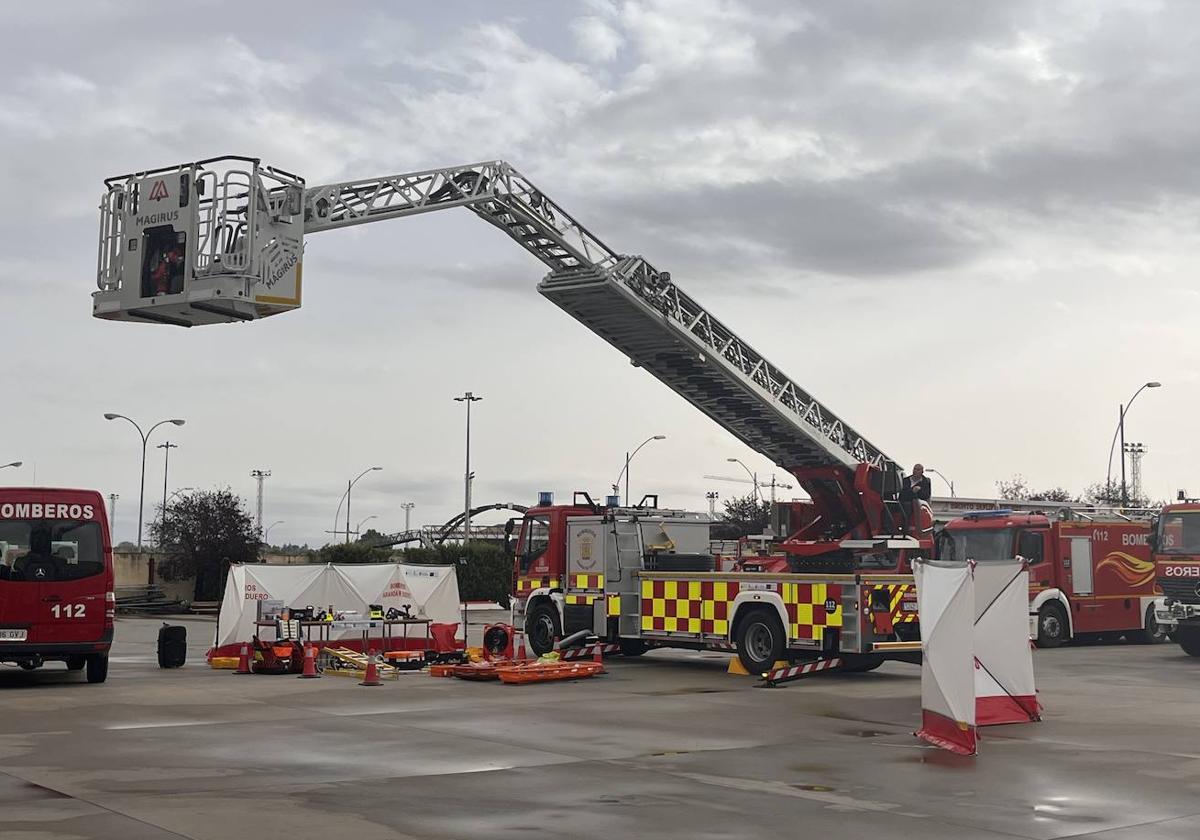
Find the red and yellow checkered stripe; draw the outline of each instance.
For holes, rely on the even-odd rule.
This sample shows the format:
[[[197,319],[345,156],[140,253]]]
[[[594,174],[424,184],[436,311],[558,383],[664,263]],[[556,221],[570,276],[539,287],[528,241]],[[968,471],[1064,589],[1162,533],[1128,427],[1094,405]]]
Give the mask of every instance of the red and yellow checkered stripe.
[[[571,574],[568,579],[570,583],[568,590],[564,597],[565,603],[569,605],[590,605],[599,597],[603,596],[604,574]]]
[[[527,594],[539,588],[545,587],[554,588],[559,588],[561,585],[559,579],[546,576],[540,577],[518,577],[516,581],[516,594],[519,596]]]
[[[575,590],[603,590],[605,578],[603,574],[574,574],[570,576],[570,589]]]
[[[906,611],[901,607],[907,595],[910,601],[915,598],[915,584],[892,584],[875,586],[876,591],[883,590],[888,593],[889,610],[893,624],[918,622],[919,618],[917,611]]]
[[[825,628],[841,628],[843,621],[840,584],[809,583],[783,583],[781,593],[789,620],[789,639],[820,640],[824,638]]]
[[[641,581],[641,629],[645,631],[676,632],[728,636],[732,603],[740,585],[736,582],[714,581],[681,581],[656,579]]]
[[[641,581],[642,630],[728,637],[734,602],[739,592],[739,583],[734,581],[656,580]],[[785,583],[777,586],[789,620],[789,640],[822,640],[826,628],[842,627],[841,584]]]

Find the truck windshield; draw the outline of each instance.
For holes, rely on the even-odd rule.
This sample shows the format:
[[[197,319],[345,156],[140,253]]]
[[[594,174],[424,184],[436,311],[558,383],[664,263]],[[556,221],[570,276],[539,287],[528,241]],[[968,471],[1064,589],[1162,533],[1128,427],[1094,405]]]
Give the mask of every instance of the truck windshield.
[[[979,562],[985,562],[1011,559],[1014,555],[1014,532],[1012,528],[990,529],[964,528],[956,529],[948,528],[943,530],[939,539],[939,559],[949,561],[964,561],[970,559]]]
[[[97,523],[89,521],[45,520],[2,520],[0,524],[0,581],[31,583],[78,580],[100,574],[104,571],[104,557],[100,529]]]
[[[532,563],[546,551],[549,543],[549,517],[527,517],[522,531],[520,551],[519,555],[521,572],[527,572]]]
[[[1166,554],[1200,554],[1200,511],[1164,512],[1159,518],[1158,545],[1158,552]]]

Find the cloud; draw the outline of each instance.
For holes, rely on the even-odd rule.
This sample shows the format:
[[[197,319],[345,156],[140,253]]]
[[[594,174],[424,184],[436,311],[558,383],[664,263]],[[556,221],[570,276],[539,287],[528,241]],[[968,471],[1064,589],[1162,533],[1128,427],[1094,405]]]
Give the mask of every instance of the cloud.
[[[580,52],[589,60],[600,62],[607,62],[614,59],[624,40],[619,33],[601,18],[594,16],[585,16],[572,22],[572,31]]]

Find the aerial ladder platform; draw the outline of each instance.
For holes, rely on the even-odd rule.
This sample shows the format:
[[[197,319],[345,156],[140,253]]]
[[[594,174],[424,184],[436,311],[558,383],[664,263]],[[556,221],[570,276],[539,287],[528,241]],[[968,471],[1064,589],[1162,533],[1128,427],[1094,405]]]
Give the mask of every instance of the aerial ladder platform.
[[[495,227],[551,269],[537,290],[754,450],[795,475],[817,503],[827,507],[825,528],[839,521],[849,536],[900,533],[894,522],[844,500],[856,490],[886,498],[902,477],[896,462],[788,376],[643,257],[614,251],[507,162],[494,161],[313,186],[297,175],[246,157],[223,157],[109,178],[102,201],[98,276],[93,311],[98,318],[189,326],[254,320],[300,307],[304,237],[313,233],[458,207],[465,208]]]

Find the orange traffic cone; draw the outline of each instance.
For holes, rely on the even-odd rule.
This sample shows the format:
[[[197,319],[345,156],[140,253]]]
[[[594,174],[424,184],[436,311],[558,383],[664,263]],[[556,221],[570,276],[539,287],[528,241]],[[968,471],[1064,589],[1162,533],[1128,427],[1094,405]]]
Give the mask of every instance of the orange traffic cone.
[[[603,664],[603,658],[602,654],[603,648],[603,642],[597,641],[594,646],[593,655],[593,661],[598,664]]]
[[[379,676],[376,660],[376,655],[373,649],[367,653],[367,663],[363,681],[358,684],[362,686],[380,686],[383,684]]]
[[[524,632],[519,632],[519,644],[515,651],[515,660],[520,661],[525,661],[527,658],[525,643],[525,636]]]
[[[319,678],[320,674],[317,673],[315,665],[315,648],[311,643],[304,646],[304,654],[303,673],[297,678]]]
[[[238,666],[234,673],[238,675],[247,675],[252,673],[250,663],[249,645],[243,643],[240,648]]]

